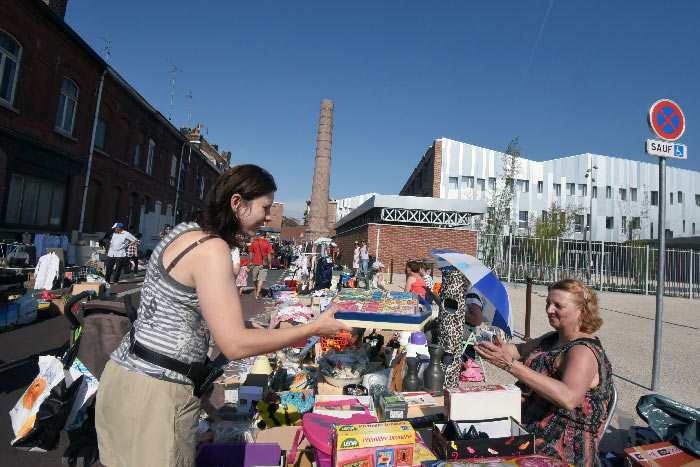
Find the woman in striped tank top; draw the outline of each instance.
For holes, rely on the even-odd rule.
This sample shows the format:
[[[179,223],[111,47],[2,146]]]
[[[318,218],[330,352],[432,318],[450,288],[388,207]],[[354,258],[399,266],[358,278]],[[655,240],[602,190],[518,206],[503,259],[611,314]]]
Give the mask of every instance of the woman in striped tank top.
[[[107,466],[194,466],[200,400],[194,394],[192,380],[174,369],[180,361],[186,368],[205,361],[211,334],[222,353],[230,360],[272,352],[314,335],[329,337],[352,329],[334,319],[335,309],[329,310],[309,324],[280,329],[251,328],[244,322],[238,292],[234,280],[231,248],[239,245],[239,235],[254,236],[264,223],[271,220],[270,210],[276,189],[273,177],[266,170],[254,165],[241,165],[230,168],[222,174],[207,196],[203,211],[196,222],[179,224],[157,244],[149,263],[133,333],[127,334],[112,355],[101,378],[96,410],[96,422],[101,463]]]

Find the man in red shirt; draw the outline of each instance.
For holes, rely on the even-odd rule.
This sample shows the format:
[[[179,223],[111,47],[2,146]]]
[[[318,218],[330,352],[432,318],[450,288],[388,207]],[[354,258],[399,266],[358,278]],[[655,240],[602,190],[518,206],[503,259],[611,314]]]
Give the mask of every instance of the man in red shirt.
[[[273,249],[269,242],[265,239],[266,235],[266,231],[261,231],[258,238],[251,243],[250,250],[252,256],[253,272],[254,296],[256,300],[260,300],[260,293],[267,277],[267,273],[271,266],[272,262]]]

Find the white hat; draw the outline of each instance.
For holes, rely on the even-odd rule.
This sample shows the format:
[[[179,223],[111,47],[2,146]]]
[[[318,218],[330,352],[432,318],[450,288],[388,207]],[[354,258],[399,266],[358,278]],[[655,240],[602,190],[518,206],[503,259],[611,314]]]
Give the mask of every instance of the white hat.
[[[375,261],[373,264],[373,268],[376,270],[379,270],[377,269],[381,268],[385,267],[385,265],[379,261]]]

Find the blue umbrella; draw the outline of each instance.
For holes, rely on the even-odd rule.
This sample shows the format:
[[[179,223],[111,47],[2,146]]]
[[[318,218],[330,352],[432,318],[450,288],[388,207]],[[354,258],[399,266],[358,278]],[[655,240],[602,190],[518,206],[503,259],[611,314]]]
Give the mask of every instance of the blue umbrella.
[[[470,255],[448,250],[429,250],[428,252],[434,257],[440,270],[459,270],[469,281],[474,289],[476,289],[485,300],[484,306],[482,310],[483,317],[511,337],[512,317],[510,310],[509,296],[504,286],[494,273],[479,260]]]

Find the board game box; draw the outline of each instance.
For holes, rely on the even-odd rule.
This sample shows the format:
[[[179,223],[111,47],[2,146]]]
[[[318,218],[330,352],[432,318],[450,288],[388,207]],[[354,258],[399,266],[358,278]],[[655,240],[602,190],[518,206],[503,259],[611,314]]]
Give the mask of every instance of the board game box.
[[[333,300],[332,304],[340,307],[335,316],[338,320],[370,321],[418,324],[426,320],[432,314],[419,306],[416,294],[401,292],[378,291],[358,289],[343,289]]]

